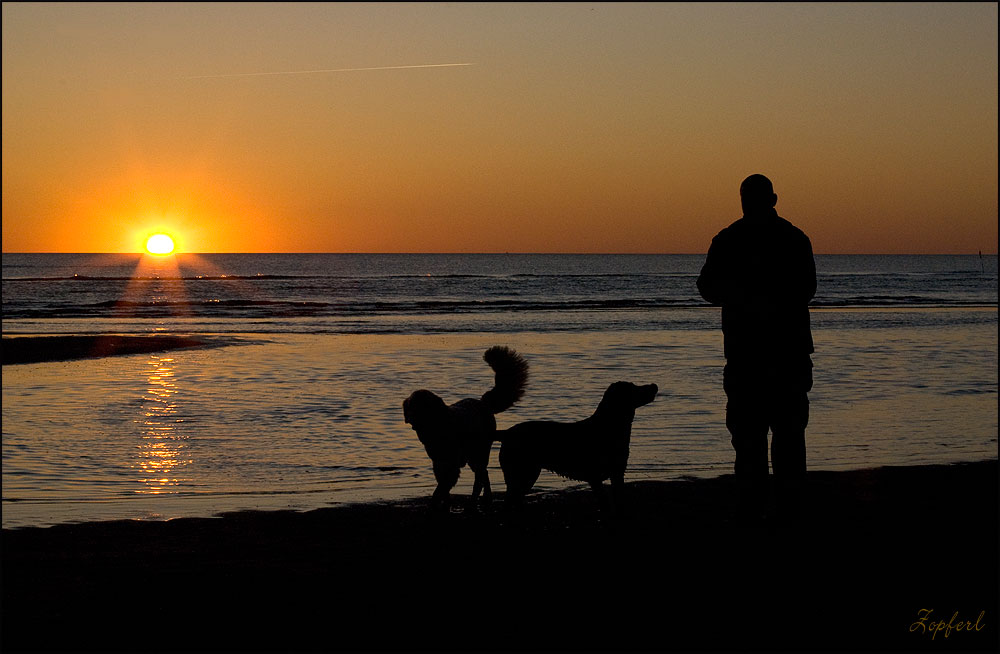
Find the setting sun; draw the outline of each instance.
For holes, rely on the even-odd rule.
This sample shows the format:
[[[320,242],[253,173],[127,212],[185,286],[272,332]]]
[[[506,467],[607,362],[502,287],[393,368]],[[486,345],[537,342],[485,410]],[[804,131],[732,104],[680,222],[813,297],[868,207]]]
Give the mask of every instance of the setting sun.
[[[146,249],[150,254],[165,255],[172,253],[175,247],[173,239],[167,234],[158,233],[150,236],[146,242]]]

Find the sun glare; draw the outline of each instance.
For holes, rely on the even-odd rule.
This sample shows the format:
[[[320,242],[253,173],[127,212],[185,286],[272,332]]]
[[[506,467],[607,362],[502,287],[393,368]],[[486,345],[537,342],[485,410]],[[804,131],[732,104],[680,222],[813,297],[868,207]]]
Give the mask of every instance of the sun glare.
[[[146,249],[150,254],[159,255],[167,255],[172,253],[175,247],[173,239],[167,234],[160,233],[150,236],[146,242]]]

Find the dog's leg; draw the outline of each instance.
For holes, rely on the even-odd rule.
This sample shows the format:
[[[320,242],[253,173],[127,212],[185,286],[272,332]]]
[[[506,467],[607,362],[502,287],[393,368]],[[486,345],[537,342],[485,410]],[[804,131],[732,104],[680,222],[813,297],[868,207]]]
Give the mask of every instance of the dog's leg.
[[[474,470],[474,486],[471,500],[474,505],[481,495],[483,504],[490,504],[492,500],[492,492],[488,472],[484,469]]]
[[[477,472],[477,477],[481,477],[481,484],[483,495],[483,503],[487,505],[491,504],[492,500],[492,490],[488,473],[485,469]]]
[[[600,513],[614,516],[617,512],[618,504],[617,497],[619,493],[616,483],[612,477],[611,489],[610,493],[607,492],[602,481],[590,482],[590,485],[597,495],[599,509]]]
[[[471,498],[474,504],[482,494],[484,502],[490,502],[492,494],[490,482],[486,463],[477,461],[476,466],[470,461],[469,467],[473,471],[474,477],[474,481],[473,490]]]
[[[531,488],[531,484],[526,483],[524,478],[514,474],[505,471],[505,481],[506,489],[504,501],[505,505],[512,507],[519,507],[523,505],[525,493]]]
[[[594,491],[598,499],[598,501],[602,507],[606,504],[607,497],[604,486],[602,481],[592,481],[588,483]]]
[[[615,513],[621,513],[623,508],[624,492],[624,472],[620,472],[612,475],[610,480],[611,486],[611,493],[612,507]]]
[[[506,487],[505,503],[515,506],[519,506],[523,505],[526,494],[530,491],[540,475],[541,471],[541,467],[532,465],[524,465],[504,471]]]
[[[523,496],[516,484],[513,483],[508,479],[506,483],[506,489],[504,499],[505,506],[512,507],[520,506],[523,502]]]
[[[439,484],[436,488],[432,495],[431,502],[431,510],[446,510],[450,499],[449,489],[445,486]]]
[[[512,486],[508,484],[505,492],[503,504],[503,510],[505,515],[512,519],[520,520],[520,516],[523,512],[525,502],[524,495],[516,486]]]
[[[626,494],[624,480],[624,470],[612,474],[610,478],[611,493],[610,494],[610,503],[613,514],[618,518],[623,518],[627,517],[627,503],[625,497]]]
[[[433,468],[437,482],[437,486],[432,496],[431,505],[432,509],[447,509],[450,502],[450,491],[456,484],[460,474],[460,470],[453,467],[435,465]]]

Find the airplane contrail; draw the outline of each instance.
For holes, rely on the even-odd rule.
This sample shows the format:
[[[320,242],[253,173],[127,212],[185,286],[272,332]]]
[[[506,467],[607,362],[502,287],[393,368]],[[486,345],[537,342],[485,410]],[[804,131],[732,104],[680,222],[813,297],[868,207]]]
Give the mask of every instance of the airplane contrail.
[[[476,63],[442,63],[440,64],[425,64],[371,67],[328,69],[264,72],[220,74],[187,76],[181,79],[200,79],[246,77],[259,76],[294,75],[366,71],[429,68],[454,67],[472,66]]]

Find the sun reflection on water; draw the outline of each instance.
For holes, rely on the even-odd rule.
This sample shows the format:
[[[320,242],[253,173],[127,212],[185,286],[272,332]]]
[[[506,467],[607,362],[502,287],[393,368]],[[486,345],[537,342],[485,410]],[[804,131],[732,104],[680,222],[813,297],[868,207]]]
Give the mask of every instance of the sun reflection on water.
[[[184,458],[187,438],[177,428],[181,421],[178,417],[178,406],[176,401],[179,390],[175,381],[174,358],[151,355],[146,374],[147,387],[143,396],[142,417],[136,421],[141,425],[138,464],[141,476],[138,480],[142,485],[136,492],[142,494],[160,494],[175,491],[185,480],[178,476],[179,469],[192,462]]]

